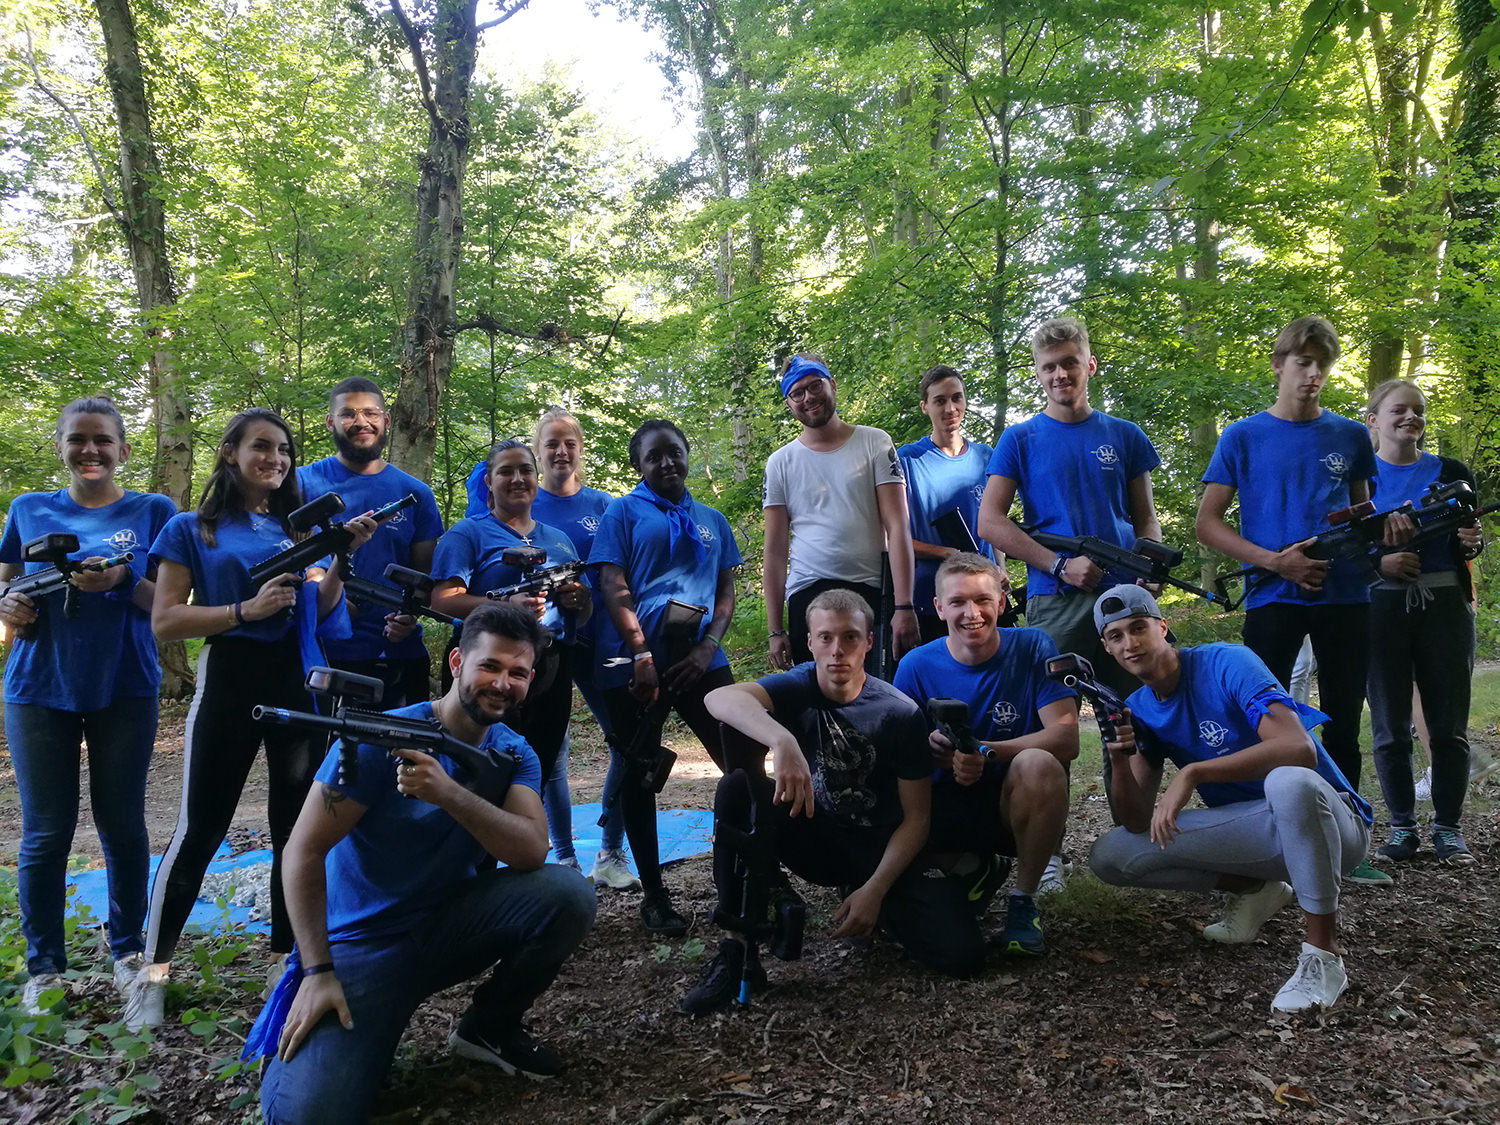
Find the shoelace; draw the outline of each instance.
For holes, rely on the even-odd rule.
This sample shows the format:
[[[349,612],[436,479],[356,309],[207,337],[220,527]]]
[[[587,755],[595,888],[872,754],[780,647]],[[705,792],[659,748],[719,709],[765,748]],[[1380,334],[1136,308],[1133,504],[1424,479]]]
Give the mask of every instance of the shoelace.
[[[1433,833],[1434,843],[1439,846],[1451,847],[1458,851],[1464,847],[1461,835],[1458,831],[1448,828],[1434,828]]]
[[[1316,998],[1320,1003],[1326,989],[1326,964],[1318,954],[1309,952],[1301,955],[1294,979],[1291,983],[1294,991],[1300,991]]]

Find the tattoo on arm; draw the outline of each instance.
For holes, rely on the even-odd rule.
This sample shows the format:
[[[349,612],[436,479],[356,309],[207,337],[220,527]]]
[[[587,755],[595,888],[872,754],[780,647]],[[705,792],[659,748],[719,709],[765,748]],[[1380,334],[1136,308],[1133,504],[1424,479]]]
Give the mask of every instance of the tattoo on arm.
[[[324,809],[327,814],[334,815],[336,805],[347,800],[347,795],[327,783],[320,783]]]

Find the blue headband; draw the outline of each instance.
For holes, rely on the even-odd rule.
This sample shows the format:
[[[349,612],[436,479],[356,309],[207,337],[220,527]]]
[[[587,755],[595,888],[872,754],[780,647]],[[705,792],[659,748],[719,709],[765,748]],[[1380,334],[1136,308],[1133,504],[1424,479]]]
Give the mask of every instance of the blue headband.
[[[832,380],[827,368],[823,363],[800,356],[794,356],[780,382],[780,389],[784,399],[794,384],[808,375],[817,375],[822,378]]]

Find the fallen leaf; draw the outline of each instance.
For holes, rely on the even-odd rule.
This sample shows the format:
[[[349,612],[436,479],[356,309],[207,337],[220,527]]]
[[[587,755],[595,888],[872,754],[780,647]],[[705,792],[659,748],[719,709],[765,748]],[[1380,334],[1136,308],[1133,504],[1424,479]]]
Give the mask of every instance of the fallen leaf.
[[[1104,964],[1113,960],[1113,955],[1105,952],[1094,950],[1089,950],[1080,952],[1080,957],[1095,964]]]
[[[749,1072],[741,1073],[733,1072],[721,1075],[721,1081],[731,1085],[747,1082],[752,1079],[753,1075]]]
[[[1294,1102],[1311,1106],[1314,1102],[1310,1095],[1300,1087],[1287,1083],[1282,1083],[1273,1090],[1273,1095],[1278,1104],[1287,1105]]]

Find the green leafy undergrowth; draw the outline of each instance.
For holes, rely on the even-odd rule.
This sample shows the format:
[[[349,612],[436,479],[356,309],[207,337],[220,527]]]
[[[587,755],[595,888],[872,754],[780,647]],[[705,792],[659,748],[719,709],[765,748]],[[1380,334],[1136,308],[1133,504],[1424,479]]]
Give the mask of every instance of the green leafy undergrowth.
[[[190,1072],[228,1081],[254,1068],[238,1061],[247,1026],[245,1012],[255,1013],[262,980],[254,958],[243,955],[255,939],[238,926],[182,939],[168,988],[168,1027],[132,1033],[122,1024],[122,1002],[113,985],[113,963],[101,925],[86,908],[71,906],[64,922],[69,966],[64,978],[66,988],[42,995],[42,1003],[52,1009],[42,1016],[27,1015],[20,1006],[27,976],[15,868],[0,867],[0,1106],[46,1107],[38,1119],[70,1124],[169,1120],[159,1107],[159,1090]],[[239,1091],[223,1090],[229,1108],[254,1113],[254,1083],[238,1080]]]

